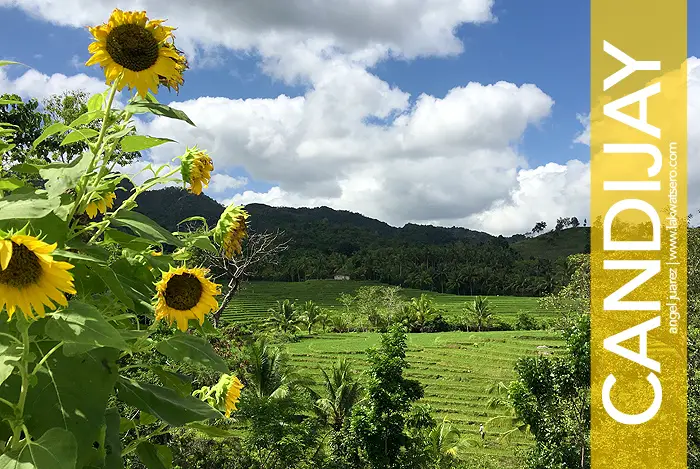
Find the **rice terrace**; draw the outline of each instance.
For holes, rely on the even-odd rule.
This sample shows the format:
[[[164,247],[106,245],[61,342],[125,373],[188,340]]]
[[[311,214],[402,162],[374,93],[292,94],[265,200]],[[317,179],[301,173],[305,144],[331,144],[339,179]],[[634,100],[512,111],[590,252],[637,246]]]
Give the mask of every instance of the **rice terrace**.
[[[297,302],[311,300],[323,308],[342,310],[343,306],[338,300],[341,294],[354,294],[361,286],[381,285],[375,282],[323,280],[309,280],[304,282],[280,282],[258,281],[248,283],[230,303],[223,315],[225,319],[235,322],[264,320],[278,299],[289,299]],[[526,297],[499,296],[489,298],[491,308],[499,318],[513,323],[519,313],[527,313],[539,320],[551,320],[557,317],[557,311],[544,308],[538,303],[538,298]],[[462,314],[464,303],[472,301],[474,297],[422,291],[410,288],[401,290],[402,298],[409,299],[427,293],[434,300],[436,307],[444,309],[448,315],[454,317]]]

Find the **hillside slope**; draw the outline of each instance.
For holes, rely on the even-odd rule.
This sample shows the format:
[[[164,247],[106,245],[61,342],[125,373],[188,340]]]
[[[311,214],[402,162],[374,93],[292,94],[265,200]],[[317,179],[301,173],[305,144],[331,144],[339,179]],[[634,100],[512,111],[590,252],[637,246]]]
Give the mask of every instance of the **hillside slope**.
[[[340,272],[352,278],[444,293],[531,296],[539,296],[556,290],[567,278],[563,256],[588,251],[588,229],[580,228],[551,232],[529,240],[520,234],[509,238],[457,227],[449,228],[410,224],[398,228],[356,213],[334,210],[327,207],[313,208],[283,208],[250,203],[245,209],[251,214],[251,229],[258,232],[282,230],[290,246],[276,266],[267,266],[252,276],[259,280],[296,281],[330,278]],[[224,207],[206,195],[195,196],[179,188],[172,187],[145,193],[138,197],[139,210],[169,230],[177,230],[179,222],[191,216],[203,216],[211,227],[216,223]]]
[[[556,231],[551,231],[536,237],[514,242],[511,246],[525,258],[534,258],[554,260],[574,254],[590,252],[590,228],[586,227],[579,227]]]

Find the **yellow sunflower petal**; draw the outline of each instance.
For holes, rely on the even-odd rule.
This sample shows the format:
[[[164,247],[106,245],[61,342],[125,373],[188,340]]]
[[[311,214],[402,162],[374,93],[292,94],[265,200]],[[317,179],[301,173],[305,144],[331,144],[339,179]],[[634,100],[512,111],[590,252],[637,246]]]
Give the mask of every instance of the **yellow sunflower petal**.
[[[9,264],[12,254],[12,245],[11,241],[7,240],[0,240],[0,269],[5,270]]]
[[[89,203],[85,210],[85,212],[91,219],[96,217],[98,210],[98,208],[96,204],[91,202],[92,203]]]

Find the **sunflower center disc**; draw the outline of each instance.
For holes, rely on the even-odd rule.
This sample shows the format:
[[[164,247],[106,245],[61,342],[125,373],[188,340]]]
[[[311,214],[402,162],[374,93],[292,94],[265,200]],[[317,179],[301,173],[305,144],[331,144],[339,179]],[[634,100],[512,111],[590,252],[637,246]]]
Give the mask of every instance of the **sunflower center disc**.
[[[5,270],[0,270],[0,284],[8,285],[12,287],[20,289],[24,287],[38,283],[41,276],[42,268],[39,260],[35,254],[25,246],[12,242],[12,254],[8,265]]]
[[[109,34],[106,41],[106,49],[111,58],[118,64],[129,70],[136,72],[145,70],[153,66],[156,62],[159,56],[159,50],[157,41],[150,32],[143,27],[135,24],[125,24],[115,27]]]
[[[178,310],[188,310],[194,307],[198,302],[201,296],[202,288],[201,284],[198,278],[188,273],[174,276],[168,281],[165,293],[165,301],[168,307]]]

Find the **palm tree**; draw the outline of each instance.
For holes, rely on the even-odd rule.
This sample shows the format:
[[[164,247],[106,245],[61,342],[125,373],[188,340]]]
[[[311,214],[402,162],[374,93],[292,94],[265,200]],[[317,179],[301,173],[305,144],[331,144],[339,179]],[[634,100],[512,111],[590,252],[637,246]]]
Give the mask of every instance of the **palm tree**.
[[[460,432],[451,425],[444,417],[442,422],[431,430],[428,436],[431,450],[435,456],[434,460],[437,467],[453,467],[456,460],[460,460],[463,456],[466,443],[461,436]]]
[[[489,323],[493,317],[493,313],[490,308],[489,302],[487,297],[477,296],[471,304],[467,303],[465,304],[464,311],[468,321],[472,322],[477,324],[478,331],[481,331],[482,325],[485,325]]]
[[[246,390],[259,400],[280,399],[288,397],[292,388],[309,385],[309,380],[301,376],[290,367],[280,349],[270,346],[262,339],[247,346],[244,351],[244,357],[246,361]]]
[[[265,326],[270,326],[279,331],[285,333],[294,333],[299,330],[299,320],[294,303],[287,299],[283,301],[277,301],[277,307],[269,310],[270,315],[265,322]]]
[[[503,440],[518,432],[527,435],[530,431],[530,426],[521,420],[517,415],[508,398],[508,386],[502,382],[497,383],[486,387],[486,393],[492,396],[487,403],[487,408],[491,409],[504,408],[508,410],[508,414],[504,415],[499,415],[491,418],[485,422],[485,427],[496,422],[505,421],[506,425],[513,428],[501,434],[498,439]]]
[[[358,404],[362,400],[363,390],[359,382],[355,380],[349,364],[345,359],[341,359],[331,368],[330,373],[323,369],[322,370],[325,398],[312,391],[312,395],[315,399],[316,407],[319,412],[329,423],[333,430],[337,432],[341,430],[354,405]]]
[[[324,332],[325,333],[329,324],[331,323],[331,319],[328,310],[323,310],[321,314],[319,316],[317,322],[317,324],[321,325],[323,333]]]
[[[320,321],[320,319],[323,314],[321,308],[311,300],[307,300],[303,306],[302,315],[299,319],[302,323],[306,325],[308,334],[311,334],[313,326]]]
[[[432,300],[425,294],[421,294],[420,298],[412,298],[409,306],[416,323],[421,327],[428,321],[432,319],[435,312]]]

